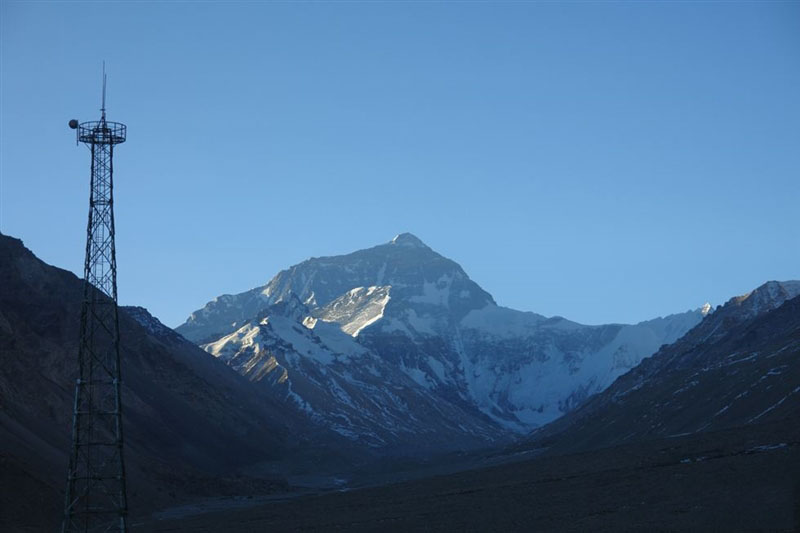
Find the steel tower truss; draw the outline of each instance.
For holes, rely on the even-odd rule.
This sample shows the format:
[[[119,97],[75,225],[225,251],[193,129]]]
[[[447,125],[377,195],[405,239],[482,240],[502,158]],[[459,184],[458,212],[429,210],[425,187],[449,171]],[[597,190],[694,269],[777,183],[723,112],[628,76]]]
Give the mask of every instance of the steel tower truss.
[[[117,299],[114,213],[113,208],[113,146],[126,141],[126,125],[105,120],[104,101],[101,121],[83,123],[71,122],[70,126],[77,129],[77,139],[91,150],[91,176],[83,291],[78,354],[78,376],[76,382],[73,415],[72,441],[62,531],[127,531],[127,501],[123,446],[120,359],[120,342]]]

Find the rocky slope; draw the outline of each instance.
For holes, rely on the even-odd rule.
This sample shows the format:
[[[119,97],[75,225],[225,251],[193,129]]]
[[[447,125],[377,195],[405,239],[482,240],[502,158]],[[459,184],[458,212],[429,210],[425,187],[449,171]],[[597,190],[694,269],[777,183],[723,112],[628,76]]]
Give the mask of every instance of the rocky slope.
[[[800,417],[800,281],[773,282],[765,284],[750,293],[730,300],[677,342],[665,347],[619,379],[605,391],[586,402],[582,407],[535,433],[531,444],[565,451],[615,445],[639,440],[692,434],[762,423],[775,423]]]
[[[395,439],[385,431],[392,427],[409,434],[441,427],[460,428],[460,433],[471,440],[501,436],[506,431],[524,432],[560,417],[664,345],[675,341],[703,319],[707,308],[631,325],[586,326],[558,317],[551,318],[501,307],[454,262],[438,254],[413,235],[405,233],[385,244],[341,256],[310,259],[277,274],[268,284],[237,295],[222,295],[191,315],[177,331],[248,376],[278,390],[341,433],[357,438],[366,435],[379,446]],[[384,391],[405,390],[403,398],[389,398],[377,392],[367,373],[383,385]],[[361,396],[366,400],[353,402],[353,396]],[[326,418],[324,411],[337,413]]]
[[[313,439],[339,449],[349,441],[314,426],[293,407],[271,396],[165,326],[141,308],[121,308],[120,317],[122,345],[124,421],[130,507],[135,512],[198,495],[283,490],[282,471],[269,465],[306,461],[299,450],[314,450]],[[12,530],[26,523],[35,529],[55,529],[60,519],[70,440],[82,281],[69,272],[42,263],[18,240],[0,234],[0,488],[0,530]]]

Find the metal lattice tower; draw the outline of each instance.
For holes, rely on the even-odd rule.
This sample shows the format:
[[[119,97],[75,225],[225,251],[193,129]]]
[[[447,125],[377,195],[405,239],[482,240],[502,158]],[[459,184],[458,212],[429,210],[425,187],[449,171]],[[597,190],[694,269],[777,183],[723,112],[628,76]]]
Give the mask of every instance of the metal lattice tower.
[[[105,75],[104,71],[101,120],[88,122],[70,121],[70,127],[77,130],[77,139],[91,150],[91,174],[89,208],[78,358],[78,377],[76,383],[73,415],[72,446],[69,465],[62,531],[127,531],[127,510],[126,478],[123,456],[122,406],[120,396],[120,347],[117,296],[114,217],[113,208],[113,147],[126,141],[126,125],[107,121],[105,110]]]

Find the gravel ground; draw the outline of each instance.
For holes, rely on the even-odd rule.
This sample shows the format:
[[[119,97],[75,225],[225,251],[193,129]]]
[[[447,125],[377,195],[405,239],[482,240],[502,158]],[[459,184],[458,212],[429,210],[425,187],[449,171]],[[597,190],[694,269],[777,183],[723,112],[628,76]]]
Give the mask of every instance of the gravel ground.
[[[800,529],[800,430],[795,427],[775,425],[745,428],[642,443],[586,453],[536,459],[380,487],[300,497],[290,500],[265,503],[254,502],[253,506],[191,516],[176,520],[140,520],[134,531],[179,531],[526,531],[538,530],[579,531],[744,531],[748,530],[793,531]]]

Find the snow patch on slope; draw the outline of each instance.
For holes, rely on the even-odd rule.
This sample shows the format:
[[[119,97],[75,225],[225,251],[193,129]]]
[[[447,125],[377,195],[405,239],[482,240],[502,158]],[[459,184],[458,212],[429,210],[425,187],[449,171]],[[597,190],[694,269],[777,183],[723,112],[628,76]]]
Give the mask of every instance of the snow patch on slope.
[[[355,287],[330,303],[315,315],[327,322],[332,322],[338,324],[341,330],[353,337],[357,337],[362,330],[384,317],[384,311],[391,298],[390,293],[391,286],[372,286],[368,287]]]
[[[257,351],[261,349],[257,341],[260,331],[260,327],[250,324],[246,324],[233,333],[223,337],[216,341],[201,346],[202,349],[214,356],[226,362],[230,361],[235,355],[241,351],[243,347],[251,347]]]

